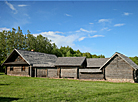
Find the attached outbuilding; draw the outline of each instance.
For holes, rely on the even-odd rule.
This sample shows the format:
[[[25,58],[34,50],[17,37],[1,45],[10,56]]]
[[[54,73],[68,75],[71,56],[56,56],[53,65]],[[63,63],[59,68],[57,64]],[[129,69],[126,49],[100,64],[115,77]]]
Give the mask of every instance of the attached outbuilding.
[[[58,57],[57,62],[56,60],[55,66],[57,67],[58,71],[58,77],[61,78],[74,78],[79,79],[79,69],[81,68],[85,68],[87,63],[86,62],[86,57]]]
[[[87,66],[84,68],[80,68],[79,73],[79,78],[82,79],[97,79],[95,80],[103,79],[104,78],[102,70],[100,70],[100,67],[110,58],[88,58],[86,59],[87,63]]]
[[[135,64],[131,59],[124,55],[120,53],[116,52],[114,55],[101,66],[100,69],[101,70],[103,71],[104,78],[105,80],[114,81],[120,81],[118,82],[122,81],[121,82],[125,81],[126,83],[126,81],[129,82],[134,82],[135,80],[135,83],[138,79],[138,65]]]
[[[57,57],[55,55],[43,53],[31,51],[27,51],[23,50],[14,49],[12,52],[2,65],[6,66],[5,71],[6,74],[9,75],[22,76],[39,77],[57,77],[57,70],[54,66],[55,61],[56,63]],[[52,76],[51,74],[52,72]]]

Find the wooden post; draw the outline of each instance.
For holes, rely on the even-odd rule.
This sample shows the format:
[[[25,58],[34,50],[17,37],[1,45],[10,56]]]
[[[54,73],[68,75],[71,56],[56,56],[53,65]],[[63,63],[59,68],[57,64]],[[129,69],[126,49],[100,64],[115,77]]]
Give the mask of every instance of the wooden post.
[[[7,65],[5,68],[5,74],[7,74]]]
[[[58,78],[61,78],[61,68],[58,68]]]
[[[46,77],[48,77],[48,69],[46,69]]]
[[[106,79],[105,72],[105,68],[103,68],[102,71],[103,75],[103,79],[107,80]]]
[[[32,66],[30,66],[30,77],[32,77]]]
[[[37,77],[37,68],[35,68],[35,77]]]

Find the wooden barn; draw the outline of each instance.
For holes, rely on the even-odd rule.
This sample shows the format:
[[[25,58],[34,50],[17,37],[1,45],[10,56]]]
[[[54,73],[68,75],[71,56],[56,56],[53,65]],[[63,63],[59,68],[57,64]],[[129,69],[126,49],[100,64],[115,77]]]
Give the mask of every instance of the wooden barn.
[[[124,81],[134,82],[138,82],[138,65],[137,65],[130,59],[126,56],[122,54],[117,52],[110,58],[87,58],[86,60],[86,57],[58,57],[58,59],[55,55],[37,52],[14,49],[12,52],[2,65],[6,66],[5,70],[5,74],[10,75],[20,76],[37,77],[41,77],[60,78],[66,78],[85,79],[97,79],[95,80],[103,79],[111,81],[119,81],[123,82]]]
[[[103,79],[104,78],[102,70],[100,70],[100,67],[110,58],[88,58],[86,59],[87,63],[87,66],[84,68],[80,68],[79,71],[79,78],[82,79]]]
[[[58,70],[58,74],[59,78],[74,78],[78,79],[79,77],[79,69],[81,68],[85,68],[87,63],[86,62],[86,57],[58,57],[57,62],[56,60],[55,66],[56,66]]]
[[[12,52],[2,65],[5,65],[6,66],[5,73],[8,75],[24,76],[37,77],[57,77],[57,70],[54,66],[55,61],[56,63],[57,57],[55,55],[42,53],[38,52],[30,51],[20,50],[14,49]]]
[[[137,65],[130,59],[126,56],[117,52],[112,56],[112,57],[103,64],[100,68],[103,72],[104,76],[104,78],[105,80],[123,82],[123,81],[127,82],[125,81],[130,82],[136,82],[138,79],[138,65]]]

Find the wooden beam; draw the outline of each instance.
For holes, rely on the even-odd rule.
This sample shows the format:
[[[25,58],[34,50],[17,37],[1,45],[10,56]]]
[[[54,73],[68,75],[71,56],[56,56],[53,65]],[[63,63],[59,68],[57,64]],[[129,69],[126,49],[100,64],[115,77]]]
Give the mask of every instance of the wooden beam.
[[[32,77],[32,66],[30,66],[30,77]]]
[[[5,68],[5,74],[7,74],[7,65]]]
[[[48,77],[48,69],[46,69],[46,77]]]
[[[37,68],[35,68],[35,77],[37,77]]]
[[[58,73],[58,78],[61,78],[61,68],[59,67],[57,67]]]

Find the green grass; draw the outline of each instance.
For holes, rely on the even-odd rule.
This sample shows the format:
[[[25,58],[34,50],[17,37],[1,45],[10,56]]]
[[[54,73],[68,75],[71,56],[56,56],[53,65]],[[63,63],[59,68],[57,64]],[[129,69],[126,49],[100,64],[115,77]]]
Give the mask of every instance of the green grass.
[[[136,83],[114,83],[110,82],[94,81],[82,81],[78,80],[60,79],[55,79],[41,78],[25,77],[11,76],[5,75],[2,73],[0,73],[0,101],[3,102],[8,101],[6,102],[12,101],[27,102],[25,101],[38,102],[64,102],[68,101],[73,102],[90,102],[94,101],[99,102],[111,101],[130,102],[138,102],[138,84]]]

